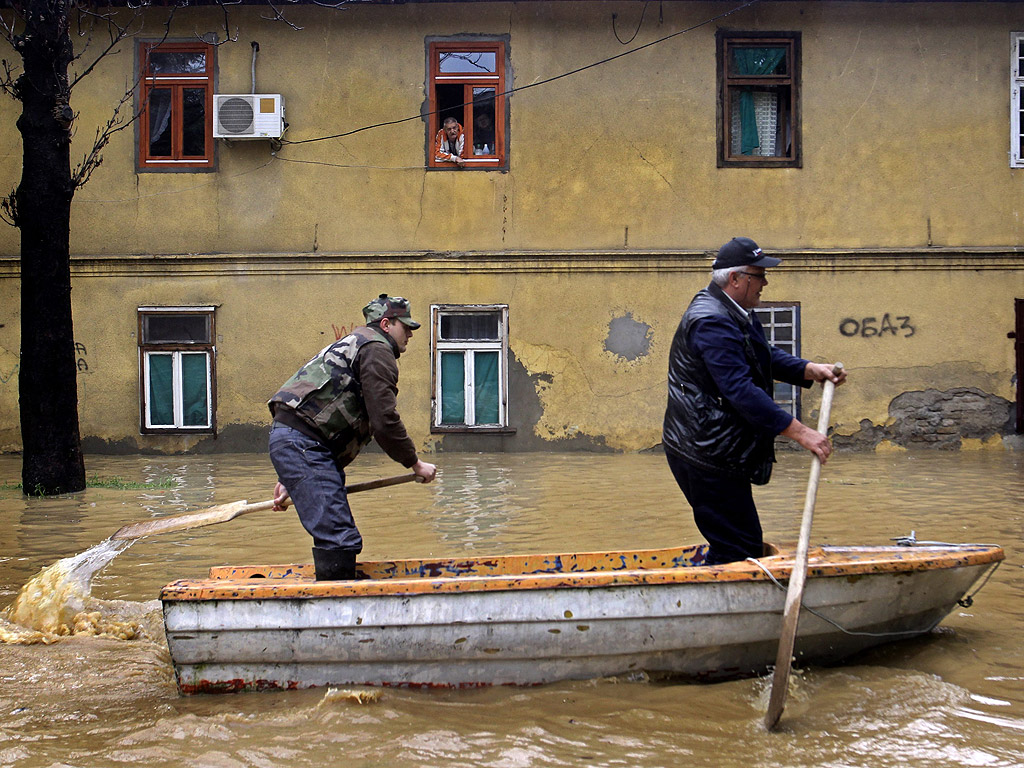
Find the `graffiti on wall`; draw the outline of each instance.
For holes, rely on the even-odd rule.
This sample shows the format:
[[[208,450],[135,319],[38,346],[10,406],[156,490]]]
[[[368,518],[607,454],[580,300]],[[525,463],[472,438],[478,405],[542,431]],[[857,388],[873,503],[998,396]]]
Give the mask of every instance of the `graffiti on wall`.
[[[889,313],[884,313],[881,318],[873,316],[858,319],[850,317],[844,318],[839,325],[839,332],[846,337],[879,338],[886,337],[909,338],[915,334],[916,330],[909,316],[893,316]]]
[[[89,367],[86,360],[87,352],[85,345],[75,341],[74,347],[76,359],[76,366],[78,371],[81,372],[88,371]]]
[[[335,337],[335,341],[339,340],[350,334],[357,326],[354,324],[350,326],[344,325],[339,326],[332,323],[331,327]]]
[[[0,347],[0,385],[5,385],[15,380],[19,369],[19,357],[16,353],[1,346]]]
[[[15,380],[20,367],[20,357],[15,353],[5,348],[0,345],[0,385],[6,385]],[[89,371],[89,366],[86,358],[88,353],[85,345],[79,342],[74,342],[75,363],[78,373]]]

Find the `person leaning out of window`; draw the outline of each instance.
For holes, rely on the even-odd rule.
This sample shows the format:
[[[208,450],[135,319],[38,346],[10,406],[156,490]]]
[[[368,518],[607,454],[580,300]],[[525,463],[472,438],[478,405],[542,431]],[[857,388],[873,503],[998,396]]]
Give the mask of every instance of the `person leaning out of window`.
[[[465,165],[464,155],[465,147],[465,137],[462,127],[454,117],[446,117],[443,126],[438,132],[435,138],[435,150],[434,154],[435,162],[448,162],[453,163],[461,167]]]

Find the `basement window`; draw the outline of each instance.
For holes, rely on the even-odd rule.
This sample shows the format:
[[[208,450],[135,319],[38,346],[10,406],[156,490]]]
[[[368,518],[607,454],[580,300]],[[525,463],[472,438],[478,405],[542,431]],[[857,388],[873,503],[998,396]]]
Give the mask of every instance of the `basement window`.
[[[138,312],[140,376],[141,433],[214,433],[215,383],[214,307],[140,307]]]
[[[431,310],[431,345],[433,386],[432,409],[432,431],[492,431],[504,429],[508,424],[507,394],[508,390],[508,305],[432,305]]]
[[[762,324],[768,343],[796,357],[800,357],[800,307],[799,303],[761,302],[759,306],[753,310]],[[801,387],[783,382],[775,381],[774,386],[774,401],[795,418],[800,419],[800,401]]]

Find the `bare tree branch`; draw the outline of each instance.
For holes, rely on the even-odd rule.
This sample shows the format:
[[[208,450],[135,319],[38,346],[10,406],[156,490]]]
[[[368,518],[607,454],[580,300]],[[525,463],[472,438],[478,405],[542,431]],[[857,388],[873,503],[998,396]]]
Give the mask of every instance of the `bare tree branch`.
[[[267,6],[274,12],[274,16],[261,15],[261,18],[272,21],[280,21],[298,32],[304,28],[295,24],[286,18],[278,7],[270,0],[266,0]]]
[[[89,180],[92,174],[102,163],[102,152],[114,134],[130,126],[139,116],[141,112],[135,112],[128,118],[121,117],[121,109],[130,102],[134,95],[134,88],[127,88],[104,126],[97,128],[96,137],[92,146],[81,162],[72,173],[71,178],[72,186],[76,189],[85,185]]]
[[[107,26],[109,41],[106,47],[96,55],[91,64],[83,71],[77,74],[68,87],[72,89],[93,71],[100,61],[113,52],[116,47],[125,39],[134,35],[138,31],[132,27],[142,19],[145,10],[149,5],[148,0],[132,10],[132,15],[127,24],[117,24],[114,14],[100,14],[92,12],[80,4],[78,5],[79,17],[92,17],[93,21],[103,21]],[[169,17],[165,25],[165,30],[178,6],[173,4],[169,11]],[[88,41],[91,42],[91,33]],[[89,48],[87,43],[85,48]]]

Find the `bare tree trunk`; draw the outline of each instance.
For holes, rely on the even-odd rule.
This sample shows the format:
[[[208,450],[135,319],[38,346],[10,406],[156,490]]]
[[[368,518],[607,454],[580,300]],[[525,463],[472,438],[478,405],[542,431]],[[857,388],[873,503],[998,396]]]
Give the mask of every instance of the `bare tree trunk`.
[[[25,0],[24,9],[25,32],[15,41],[25,67],[15,87],[24,109],[16,124],[23,137],[23,173],[14,197],[17,224],[21,232],[21,353],[19,383],[20,413],[23,450],[22,480],[24,493],[48,495],[82,490],[86,484],[78,421],[77,380],[72,319],[69,233],[71,201],[74,191],[70,165],[70,128],[74,115],[69,104],[68,67],[72,59],[67,0]]]

